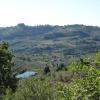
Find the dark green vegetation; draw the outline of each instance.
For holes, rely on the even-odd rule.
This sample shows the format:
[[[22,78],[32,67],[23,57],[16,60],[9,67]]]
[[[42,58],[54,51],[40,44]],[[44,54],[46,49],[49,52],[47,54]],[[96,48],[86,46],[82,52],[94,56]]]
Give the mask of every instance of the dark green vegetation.
[[[86,56],[79,58],[81,59],[75,60],[75,59],[70,62],[68,66],[64,66],[62,65],[60,66],[67,67],[67,72],[65,69],[61,69],[58,71],[51,71],[45,74],[43,73],[40,75],[36,77],[32,77],[25,79],[19,80],[18,83],[17,88],[15,92],[12,92],[12,90],[10,88],[6,89],[6,93],[3,97],[2,95],[2,100],[100,100],[100,52],[95,53],[97,54],[91,54],[93,55],[86,57]]]
[[[6,89],[6,88],[10,88],[14,91],[16,87],[16,81],[17,81],[14,76],[13,73],[13,67],[14,65],[12,61],[12,57],[13,57],[11,53],[8,48],[8,44],[4,42],[3,41],[0,45],[0,95],[4,94]]]
[[[15,57],[16,65],[17,66],[21,66],[27,67],[36,66],[40,67],[45,65],[49,62],[50,65],[52,65],[53,61],[58,63],[63,62],[65,63],[71,56],[79,56],[82,54],[91,53],[100,49],[100,28],[98,27],[88,26],[80,25],[76,25],[58,26],[45,25],[33,26],[27,26],[23,24],[18,24],[17,26],[13,27],[0,28],[0,40],[5,40],[9,42],[11,48],[13,49]]]

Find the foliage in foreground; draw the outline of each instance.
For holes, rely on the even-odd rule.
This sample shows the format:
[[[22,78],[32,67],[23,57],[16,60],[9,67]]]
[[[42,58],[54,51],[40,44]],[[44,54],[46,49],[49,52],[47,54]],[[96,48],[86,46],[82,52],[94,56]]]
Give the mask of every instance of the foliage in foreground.
[[[0,96],[4,94],[7,87],[8,89],[8,87],[11,88],[13,91],[15,88],[16,84],[16,80],[13,74],[12,70],[13,66],[12,59],[13,55],[11,53],[8,48],[8,43],[4,42],[1,42],[0,45]]]
[[[66,73],[71,72],[71,77],[70,81],[66,82],[65,80],[64,82],[60,80],[55,80],[55,75],[47,75],[40,77],[35,77],[37,78],[31,77],[33,78],[24,79],[19,81],[18,86],[15,93],[13,93],[9,88],[6,93],[6,94],[3,98],[3,100],[13,100],[14,97],[14,100],[100,100],[100,54],[99,52],[97,53],[91,57],[85,58],[83,60],[83,58],[77,61],[72,61],[68,68],[68,72],[67,70]]]

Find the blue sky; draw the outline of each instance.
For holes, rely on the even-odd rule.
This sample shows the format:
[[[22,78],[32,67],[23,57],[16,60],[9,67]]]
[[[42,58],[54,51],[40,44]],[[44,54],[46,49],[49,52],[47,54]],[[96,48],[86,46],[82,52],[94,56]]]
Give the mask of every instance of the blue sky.
[[[19,23],[24,23],[28,25],[37,25],[42,24],[59,25],[76,24],[92,25],[96,26],[100,26],[100,20],[99,22],[100,14],[100,0],[0,0],[0,26],[11,26],[15,25]]]

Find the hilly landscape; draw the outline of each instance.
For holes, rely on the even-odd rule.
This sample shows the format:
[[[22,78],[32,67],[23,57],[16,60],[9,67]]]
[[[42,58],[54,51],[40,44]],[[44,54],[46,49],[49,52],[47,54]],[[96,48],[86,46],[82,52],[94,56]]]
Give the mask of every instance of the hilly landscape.
[[[47,25],[29,26],[22,23],[21,23],[16,26],[8,27],[1,27],[0,30],[0,41],[4,41],[5,42],[0,42],[0,100],[54,100],[99,100],[100,96],[100,28],[95,26],[75,25],[55,26],[51,25]],[[30,73],[35,73],[37,74],[32,74]]]
[[[0,0],[0,100],[100,100],[100,24],[99,20],[100,16],[100,0]]]
[[[39,66],[37,67],[43,66],[47,63],[45,62],[50,62],[50,63],[54,61],[59,62],[65,62],[66,64],[67,59],[68,59],[74,56],[75,57],[80,57],[80,55],[89,54],[94,52],[98,50],[100,50],[100,27],[94,26],[89,26],[74,24],[76,25],[66,25],[62,26],[54,25],[56,26],[50,25],[45,25],[29,26],[22,23],[18,24],[18,25],[10,27],[0,27],[0,40],[3,41],[7,41],[9,44],[15,57],[14,56],[16,66],[25,66],[23,67],[32,66]],[[66,58],[66,62],[65,60]]]

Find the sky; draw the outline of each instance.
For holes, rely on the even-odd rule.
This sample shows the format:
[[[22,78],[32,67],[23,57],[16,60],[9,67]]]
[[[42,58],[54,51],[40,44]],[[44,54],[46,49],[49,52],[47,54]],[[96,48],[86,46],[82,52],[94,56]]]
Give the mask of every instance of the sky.
[[[25,23],[27,25],[43,25],[47,24],[54,25],[61,25],[78,24],[91,25],[96,26],[100,26],[100,20],[99,22],[100,14],[100,0],[0,0],[0,27],[3,26],[14,26],[18,24],[19,23]]]

